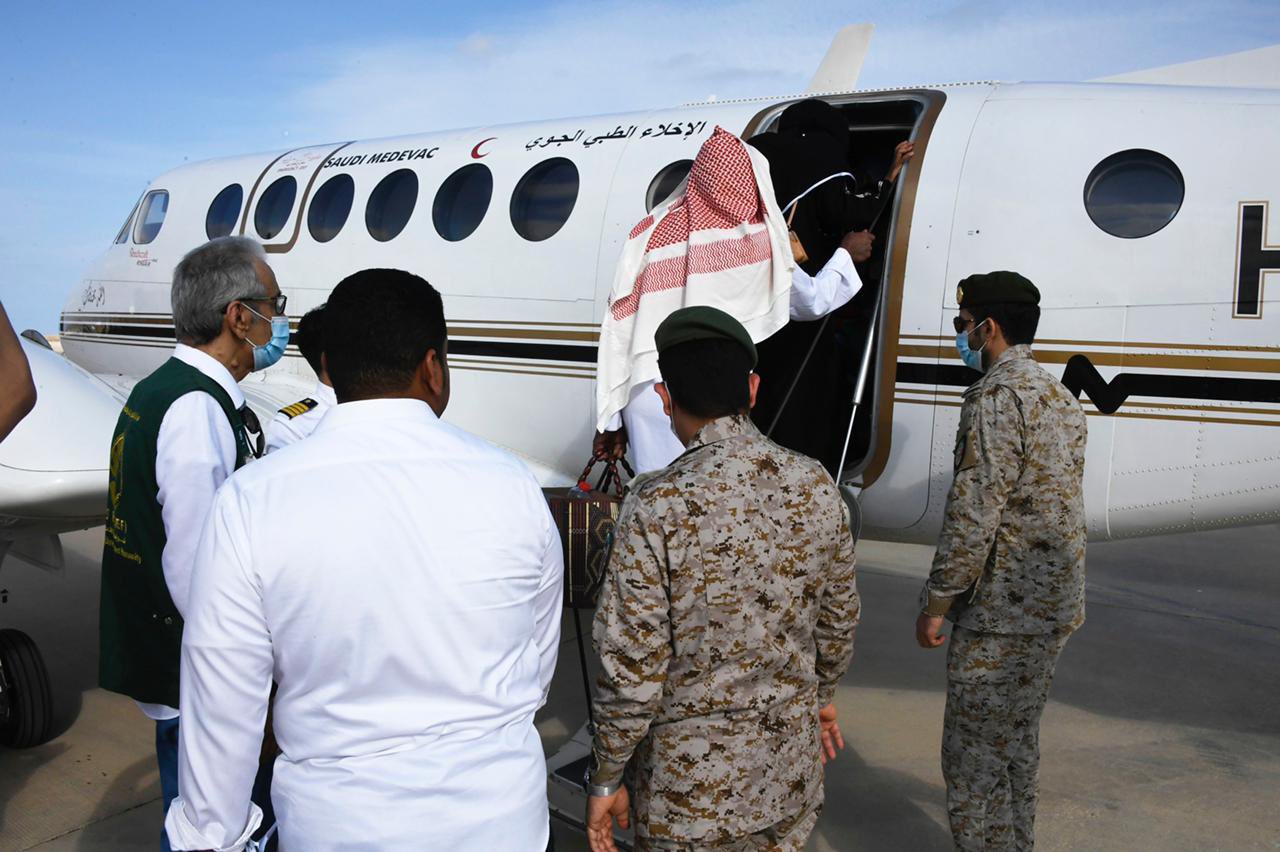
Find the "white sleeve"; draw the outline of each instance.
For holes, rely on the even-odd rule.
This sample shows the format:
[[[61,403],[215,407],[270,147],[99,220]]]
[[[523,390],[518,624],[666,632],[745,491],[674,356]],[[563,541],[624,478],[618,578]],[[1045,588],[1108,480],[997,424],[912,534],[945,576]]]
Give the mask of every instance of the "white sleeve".
[[[560,638],[561,614],[563,602],[563,552],[561,539],[555,523],[544,501],[543,509],[546,543],[544,549],[542,565],[542,579],[535,602],[535,617],[534,640],[538,648],[540,660],[539,674],[542,696],[539,707],[545,704],[556,665]]]
[[[193,391],[181,396],[166,411],[157,436],[156,478],[166,540],[162,555],[162,566],[169,593],[179,613],[186,617],[192,564],[202,527],[208,515],[216,490],[235,468],[237,450],[232,427],[219,403],[209,393]]]
[[[819,319],[846,304],[861,289],[861,282],[848,251],[842,247],[837,249],[816,276],[810,276],[798,265],[794,267],[790,295],[790,319],[797,321],[805,321]]]
[[[606,424],[605,431],[612,432],[617,431],[622,428],[623,422],[621,412],[620,411],[614,413]]]
[[[183,850],[239,850],[261,822],[262,812],[249,798],[258,767],[273,670],[273,654],[261,596],[261,581],[254,568],[244,514],[233,484],[219,491],[200,540],[193,573],[190,617],[185,623],[181,654],[180,691],[183,722],[179,734],[179,794],[168,810],[165,825],[172,848]]]
[[[266,432],[265,454],[296,442],[302,437],[293,426],[293,419],[282,413],[278,412],[269,423]]]

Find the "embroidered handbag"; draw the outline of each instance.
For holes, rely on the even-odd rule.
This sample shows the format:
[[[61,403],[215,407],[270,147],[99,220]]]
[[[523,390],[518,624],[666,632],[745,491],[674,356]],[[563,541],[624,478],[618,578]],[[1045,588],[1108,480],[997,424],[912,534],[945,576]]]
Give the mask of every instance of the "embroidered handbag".
[[[564,603],[573,609],[594,607],[613,541],[614,526],[622,503],[623,487],[616,460],[603,462],[605,468],[594,489],[588,480],[598,460],[592,459],[586,466],[576,486],[569,488],[547,488],[544,492],[561,537],[564,554]],[[624,460],[623,466],[631,473]]]
[[[793,204],[786,221],[792,251],[794,259],[797,264],[804,264],[808,259],[808,255],[799,237],[795,231],[791,226],[797,209],[799,204]]]

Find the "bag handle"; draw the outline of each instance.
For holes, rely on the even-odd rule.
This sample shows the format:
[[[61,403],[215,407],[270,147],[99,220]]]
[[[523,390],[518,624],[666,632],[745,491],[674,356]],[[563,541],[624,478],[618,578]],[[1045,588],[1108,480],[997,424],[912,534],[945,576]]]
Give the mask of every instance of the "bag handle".
[[[624,458],[616,460],[612,459],[606,460],[592,457],[577,480],[577,489],[584,492],[588,492],[593,490],[607,493],[611,486],[614,490],[616,496],[621,499],[624,495],[624,485],[618,469],[619,463],[630,479],[635,477],[634,471]],[[590,475],[597,463],[603,463],[605,468],[593,489],[590,483]]]
[[[794,215],[793,207],[804,197],[818,187],[827,182],[836,178],[843,177],[847,177],[856,181],[856,178],[850,172],[839,172],[823,178],[811,186],[795,198],[784,207],[782,211],[785,214],[788,210],[792,211],[791,215]],[[790,225],[791,220],[789,217],[786,222]]]

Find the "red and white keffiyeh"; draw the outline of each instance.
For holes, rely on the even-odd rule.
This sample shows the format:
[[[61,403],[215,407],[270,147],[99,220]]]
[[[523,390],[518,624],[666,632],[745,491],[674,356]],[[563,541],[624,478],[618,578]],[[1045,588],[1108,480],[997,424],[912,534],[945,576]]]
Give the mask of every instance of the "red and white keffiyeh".
[[[772,193],[768,165],[763,155],[718,126],[692,164],[685,193],[666,202],[634,227],[622,251],[600,337],[598,360],[597,429],[603,431],[613,416],[627,404],[632,388],[659,378],[654,337],[658,325],[674,311],[684,306],[703,305],[717,307],[738,319],[757,342],[770,336],[788,322],[792,258],[786,225]]]

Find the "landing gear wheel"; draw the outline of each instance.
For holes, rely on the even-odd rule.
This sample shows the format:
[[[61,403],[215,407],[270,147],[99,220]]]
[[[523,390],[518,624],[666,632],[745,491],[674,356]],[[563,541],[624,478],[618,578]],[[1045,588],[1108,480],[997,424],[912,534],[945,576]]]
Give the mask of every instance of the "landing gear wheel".
[[[28,748],[42,744],[51,738],[53,721],[53,705],[49,677],[42,658],[35,644],[27,634],[13,629],[2,629],[0,633],[0,745],[16,748]]]

